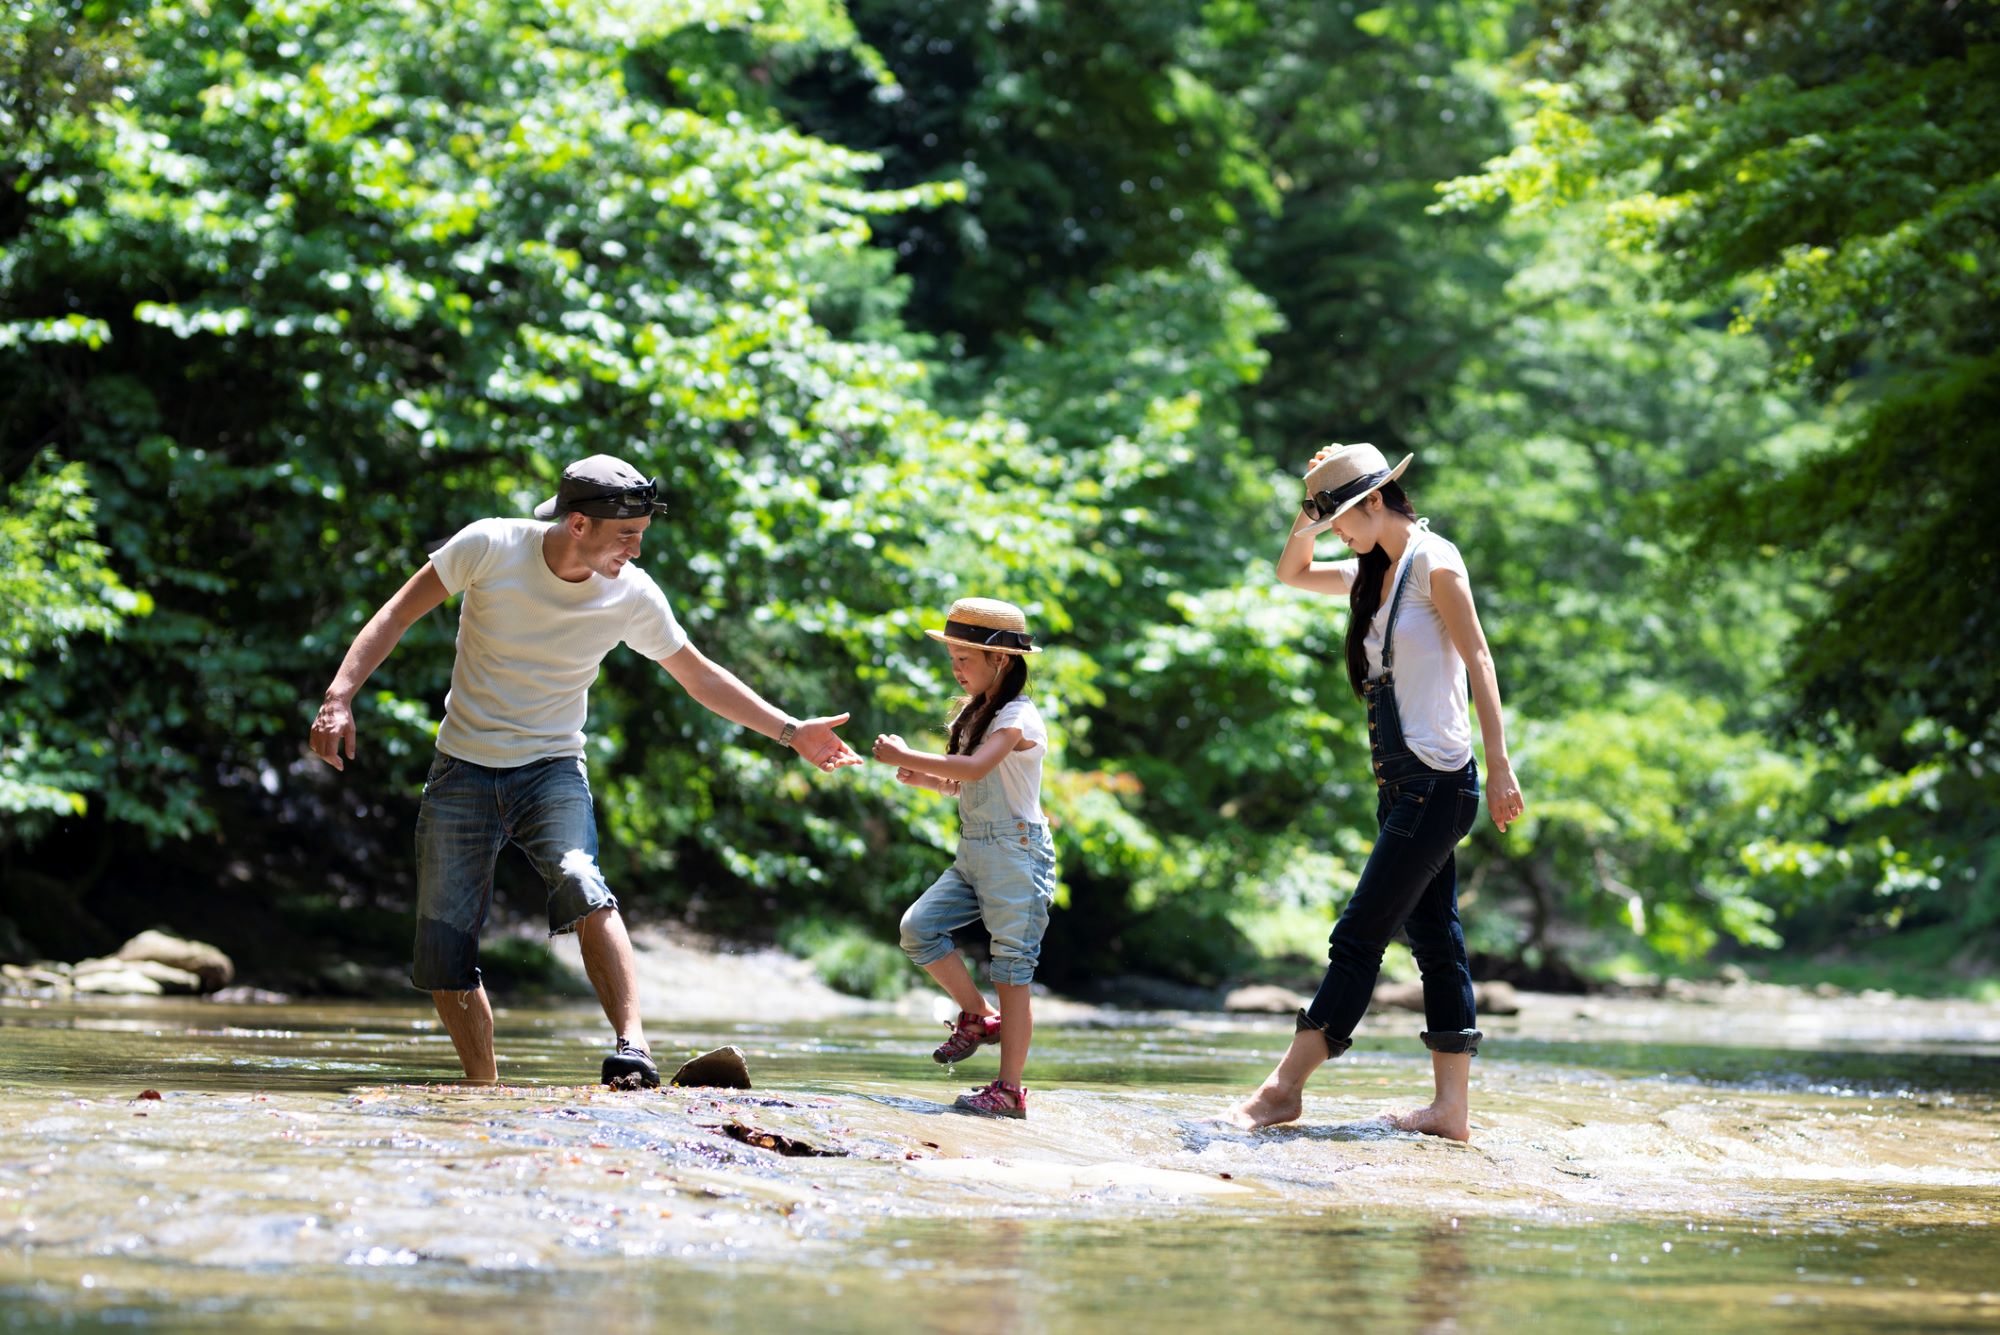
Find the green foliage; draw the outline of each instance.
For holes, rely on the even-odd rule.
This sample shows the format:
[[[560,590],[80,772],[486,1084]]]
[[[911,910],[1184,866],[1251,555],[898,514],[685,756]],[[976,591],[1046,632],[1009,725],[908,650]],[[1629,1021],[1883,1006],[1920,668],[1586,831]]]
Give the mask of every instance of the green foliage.
[[[788,922],[780,929],[779,940],[785,949],[809,962],[821,980],[838,991],[873,999],[892,1000],[908,990],[915,969],[897,945],[882,940],[877,932],[853,923],[831,924],[817,917],[799,917]]]
[[[1451,0],[970,6],[889,0],[428,6],[413,0],[68,1],[0,10],[0,549],[2,721],[0,856],[61,873],[81,901],[120,877],[270,897],[321,922],[384,921],[408,882],[407,827],[452,662],[451,614],[420,623],[368,685],[358,762],[339,777],[299,754],[310,711],[353,633],[438,542],[475,517],[528,511],[572,457],[609,450],[665,477],[672,507],[644,555],[700,647],[794,713],[852,710],[857,741],[887,729],[939,746],[951,682],[922,629],[968,592],[1021,602],[1047,644],[1031,686],[1057,731],[1047,791],[1063,867],[1050,976],[1136,968],[1214,984],[1276,955],[1310,958],[1370,846],[1374,796],[1340,662],[1346,607],[1273,584],[1300,465],[1329,437],[1415,448],[1418,506],[1465,550],[1499,666],[1531,819],[1503,838],[1483,826],[1461,859],[1470,919],[1482,944],[1544,953],[1586,931],[1663,957],[1996,918],[1992,580],[1995,74],[1984,14],[1833,0],[1806,17],[1766,4],[1719,11],[1639,0],[1532,10]],[[909,982],[892,923],[951,854],[953,806],[869,768],[826,779],[693,705],[651,664],[615,654],[592,693],[590,756],[609,872],[626,900],[783,938],[843,988],[881,996]],[[1510,152],[1503,108],[1527,108]]]
[[[131,616],[144,616],[152,610],[151,598],[126,588],[108,563],[109,552],[96,540],[93,504],[80,463],[55,465],[44,457],[0,493],[0,661],[0,738],[0,808],[11,828],[28,837],[46,828],[52,815],[80,815],[88,809],[87,794],[96,787],[89,761],[104,754],[103,743],[76,730],[64,715],[62,692],[36,671],[44,663],[53,677],[62,663],[92,652],[92,640],[110,639]]]
[[[1761,336],[1777,373],[1828,405],[1834,436],[1807,449],[1723,461],[1687,493],[1671,527],[1707,557],[1807,576],[1824,601],[1790,625],[1777,714],[1794,732],[1836,752],[1862,752],[1836,768],[1818,809],[1842,813],[1746,855],[1771,901],[1795,905],[1808,882],[1828,913],[1801,921],[1810,934],[1859,916],[1872,922],[1990,921],[1997,910],[1990,876],[2000,784],[1985,756],[2000,736],[2000,679],[1990,669],[2000,642],[1993,499],[2000,486],[2000,365],[1992,354],[2000,304],[2000,28],[1991,5],[1935,6],[1844,0],[1803,11],[1775,5],[1721,9],[1621,0],[1605,7],[1548,6],[1531,61],[1544,80],[1523,86],[1532,103],[1513,151],[1443,187],[1445,209],[1508,201],[1525,214],[1579,221],[1659,294],[1731,308],[1733,333]],[[1866,794],[1909,789],[1923,800],[1876,801]]]

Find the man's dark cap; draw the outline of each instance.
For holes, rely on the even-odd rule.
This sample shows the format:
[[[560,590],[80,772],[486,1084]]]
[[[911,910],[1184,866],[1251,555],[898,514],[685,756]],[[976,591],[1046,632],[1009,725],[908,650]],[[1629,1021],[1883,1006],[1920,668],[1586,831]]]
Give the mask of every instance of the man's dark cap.
[[[667,505],[658,499],[658,479],[648,479],[626,462],[601,453],[575,462],[564,468],[557,494],[536,507],[533,513],[536,519],[553,520],[566,513],[578,513],[597,518],[632,518],[666,512]]]

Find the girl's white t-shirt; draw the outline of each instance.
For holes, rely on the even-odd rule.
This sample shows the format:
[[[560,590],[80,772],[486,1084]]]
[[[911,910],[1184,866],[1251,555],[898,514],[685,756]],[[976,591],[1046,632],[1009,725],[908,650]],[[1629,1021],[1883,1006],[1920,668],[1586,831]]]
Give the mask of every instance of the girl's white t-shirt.
[[[1019,728],[1024,739],[1034,745],[1009,752],[989,774],[987,781],[998,780],[1006,800],[1009,817],[1018,820],[1040,822],[1044,820],[1040,802],[1040,794],[1043,760],[1047,753],[1049,735],[1046,725],[1032,699],[1018,697],[1002,706],[988,725],[987,736],[1002,728]]]
[[[1399,567],[1398,579],[1408,581],[1396,622],[1393,662],[1395,698],[1408,746],[1417,757],[1432,768],[1449,771],[1463,768],[1473,757],[1466,668],[1431,597],[1433,573],[1452,570],[1463,579],[1470,578],[1456,545],[1422,527],[1415,531]],[[1383,640],[1396,590],[1395,580],[1371,622],[1365,643],[1369,679],[1382,674]],[[1358,574],[1359,561],[1347,563]]]

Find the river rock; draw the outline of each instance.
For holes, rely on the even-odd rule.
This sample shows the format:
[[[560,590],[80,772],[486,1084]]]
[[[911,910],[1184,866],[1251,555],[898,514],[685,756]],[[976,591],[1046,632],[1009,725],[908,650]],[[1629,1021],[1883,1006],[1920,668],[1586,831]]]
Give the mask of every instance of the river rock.
[[[1232,989],[1223,1000],[1223,1011],[1235,1013],[1291,1014],[1305,1007],[1308,999],[1284,987],[1273,985],[1252,985]]]
[[[287,1004],[293,999],[288,993],[244,985],[233,985],[210,994],[207,1000],[222,1004]]]
[[[1498,980],[1474,984],[1475,1007],[1482,1016],[1508,1016],[1520,1014],[1521,1007],[1518,995],[1511,984]],[[1373,994],[1372,1003],[1377,1008],[1393,1007],[1420,1013],[1425,1009],[1422,982],[1383,982],[1378,984]]]
[[[234,975],[233,962],[219,949],[206,943],[182,939],[160,930],[147,930],[130,939],[116,953],[115,958],[126,961],[152,961],[195,974],[200,978],[200,991],[213,991],[230,983]]]
[[[671,1077],[669,1083],[674,1086],[743,1089],[752,1088],[744,1053],[736,1045],[728,1045],[702,1054],[684,1063]]]
[[[1477,1011],[1482,1015],[1505,1016],[1518,1015],[1522,1009],[1515,987],[1504,981],[1494,980],[1475,984],[1475,999]]]
[[[134,969],[108,969],[77,975],[72,982],[75,992],[95,994],[161,996],[166,991],[161,983]]]
[[[1396,982],[1382,981],[1376,986],[1372,998],[1372,1006],[1379,1008],[1398,1008],[1422,1013],[1424,1007],[1422,986],[1420,982]]]
[[[45,990],[66,991],[71,988],[71,978],[67,972],[58,972],[41,965],[19,965],[9,963],[0,965],[0,982],[8,992],[29,993]]]
[[[160,984],[167,993],[194,994],[204,991],[202,978],[199,974],[153,960],[135,960],[127,963],[127,967],[152,979]]]

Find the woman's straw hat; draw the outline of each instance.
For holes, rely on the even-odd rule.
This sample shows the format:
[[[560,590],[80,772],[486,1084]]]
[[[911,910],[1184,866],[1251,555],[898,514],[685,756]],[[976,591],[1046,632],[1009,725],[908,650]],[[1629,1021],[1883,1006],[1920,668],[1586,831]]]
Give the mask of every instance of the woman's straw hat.
[[[1358,443],[1336,447],[1305,475],[1306,500],[1317,504],[1321,511],[1319,518],[1299,533],[1317,533],[1329,528],[1334,520],[1376,490],[1399,477],[1415,456],[1407,454],[1392,470],[1381,452],[1371,444]]]
[[[1016,655],[1028,655],[1040,653],[1027,630],[1025,614],[1020,608],[1000,600],[974,597],[957,600],[950,608],[944,631],[926,631],[929,637],[949,644]]]

